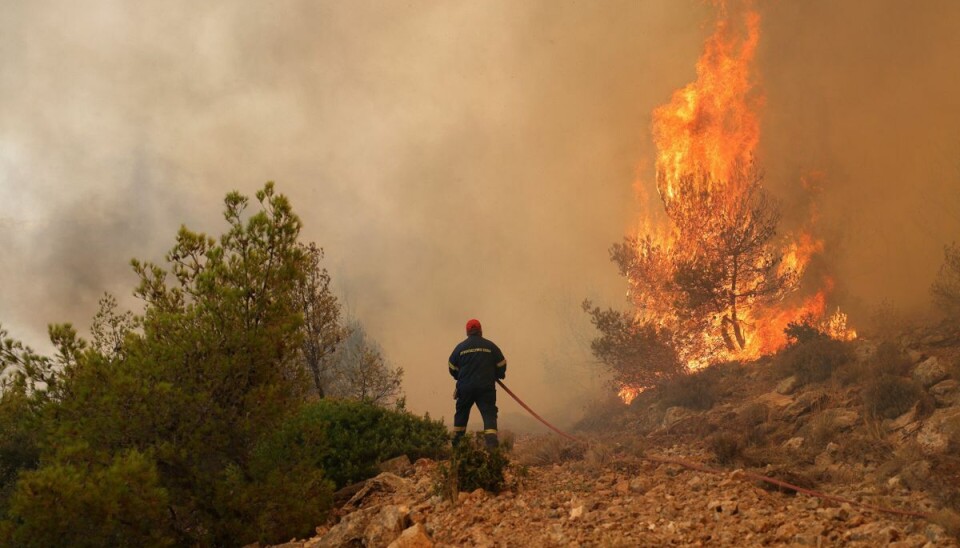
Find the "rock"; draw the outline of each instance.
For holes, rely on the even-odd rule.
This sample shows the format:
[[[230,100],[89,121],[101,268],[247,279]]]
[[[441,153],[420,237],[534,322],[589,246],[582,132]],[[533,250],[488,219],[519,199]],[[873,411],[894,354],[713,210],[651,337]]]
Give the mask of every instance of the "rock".
[[[909,349],[905,352],[912,363],[918,363],[927,357],[926,354],[918,350],[913,349]]]
[[[818,406],[825,402],[827,398],[825,393],[818,391],[804,393],[791,404],[781,411],[782,417],[786,419],[794,419],[812,410],[814,406]]]
[[[332,548],[349,547],[354,546],[362,542],[365,528],[374,515],[380,511],[380,507],[373,507],[353,512],[343,517],[340,522],[330,529],[321,539],[321,545]]]
[[[571,521],[579,519],[583,515],[584,509],[584,505],[580,505],[571,509],[569,513],[569,518]]]
[[[666,427],[670,427],[683,420],[691,416],[691,412],[683,407],[675,406],[667,409],[662,420],[662,426]]]
[[[952,444],[960,444],[960,408],[946,408],[937,410],[925,421],[923,426],[917,434],[917,441],[923,453],[929,455],[942,454],[950,450]]]
[[[804,444],[805,440],[803,437],[795,437],[788,440],[782,444],[782,448],[787,450],[794,451],[799,451]]]
[[[937,357],[933,356],[919,364],[914,370],[912,374],[913,378],[922,384],[925,389],[947,378],[948,373],[945,367]]]
[[[621,480],[615,484],[614,489],[615,492],[620,495],[627,495],[630,491],[630,483],[626,480]]]
[[[936,384],[930,388],[930,392],[933,396],[938,406],[943,407],[956,406],[960,406],[960,382],[953,379],[947,379]]]
[[[861,419],[860,415],[856,410],[850,409],[832,409],[829,412],[834,427],[838,430],[847,430],[851,429],[859,424]]]
[[[363,486],[347,503],[348,506],[360,507],[363,503],[363,500],[371,494],[377,492],[392,493],[411,488],[414,484],[410,481],[388,472],[384,472],[373,478],[366,481]]]
[[[407,455],[401,455],[401,456],[386,460],[380,463],[378,467],[381,472],[386,472],[394,474],[398,476],[406,476],[411,474],[414,470],[413,465]]]
[[[917,414],[918,408],[915,406],[908,411],[904,413],[889,423],[889,428],[895,431],[905,429],[910,425],[917,422]]]
[[[392,542],[388,546],[388,548],[432,548],[434,544],[423,525],[418,523],[406,529]]]
[[[791,394],[797,389],[799,385],[799,381],[795,375],[791,375],[778,383],[776,387],[776,392],[780,394],[787,395]]]
[[[399,536],[409,523],[409,508],[402,505],[385,505],[379,512],[372,516],[364,530],[363,536],[366,546],[373,547],[382,547],[386,546]]]

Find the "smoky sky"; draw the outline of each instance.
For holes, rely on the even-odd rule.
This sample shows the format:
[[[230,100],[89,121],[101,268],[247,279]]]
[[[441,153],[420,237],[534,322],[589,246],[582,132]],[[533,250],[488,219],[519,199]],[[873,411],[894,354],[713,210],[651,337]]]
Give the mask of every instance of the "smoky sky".
[[[695,64],[718,8],[700,1],[499,2],[236,2],[4,1],[0,17],[0,321],[13,335],[39,345],[47,323],[69,321],[86,328],[104,290],[136,308],[129,258],[160,259],[181,224],[215,234],[222,230],[221,198],[234,188],[248,194],[273,179],[305,222],[304,237],[325,247],[327,267],[345,306],[382,345],[390,362],[403,367],[410,408],[450,417],[452,384],[444,363],[469,318],[478,317],[509,360],[508,384],[534,407],[562,419],[575,416],[603,384],[589,355],[590,324],[578,305],[586,297],[603,306],[625,307],[625,287],[606,251],[639,221],[634,181],[652,181],[651,111],[695,77]],[[956,2],[835,2],[825,1],[757,3],[762,17],[757,89],[764,94],[760,159],[787,223],[809,216],[811,198],[799,180],[817,172],[816,210],[840,304],[863,311],[885,299],[906,307],[923,307],[945,243],[960,235],[960,9]],[[517,406],[501,397],[502,414],[520,413]]]

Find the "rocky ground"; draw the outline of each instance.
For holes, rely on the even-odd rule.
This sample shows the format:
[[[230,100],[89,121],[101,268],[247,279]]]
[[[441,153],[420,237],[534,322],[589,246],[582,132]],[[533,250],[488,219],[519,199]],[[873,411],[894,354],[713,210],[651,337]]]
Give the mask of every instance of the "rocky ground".
[[[946,334],[917,333],[899,341],[908,360],[902,375],[922,391],[918,403],[898,417],[878,418],[865,407],[864,383],[851,382],[849,376],[867,377],[877,359],[876,346],[866,341],[856,344],[857,359],[825,381],[804,384],[789,376],[770,374],[776,363],[737,365],[710,378],[719,388],[717,401],[706,410],[666,406],[652,398],[603,414],[599,427],[581,443],[565,442],[553,434],[519,439],[509,456],[514,464],[509,489],[495,495],[480,490],[456,495],[452,500],[437,495],[437,463],[425,459],[377,476],[342,505],[329,523],[318,527],[316,538],[290,542],[287,547],[348,546],[406,547],[451,546],[748,546],[771,545],[822,546],[957,546],[960,516],[952,509],[960,492],[960,460],[955,449],[960,441],[960,333],[951,327]],[[772,486],[746,476],[743,469],[851,500],[840,503],[800,493],[771,490]],[[714,474],[655,459],[676,459],[721,470]],[[913,517],[865,508],[858,503],[927,514]],[[601,433],[616,424],[618,433]]]
[[[828,546],[958,546],[941,527],[921,518],[902,517],[803,495],[772,492],[739,476],[737,471],[715,474],[691,470],[678,465],[653,463],[630,451],[613,449],[599,451],[607,456],[527,468],[525,477],[515,478],[513,487],[495,496],[482,490],[460,494],[454,502],[435,495],[435,462],[419,460],[407,478],[384,472],[342,509],[339,524],[318,528],[318,537],[291,543],[285,546],[390,546],[394,548],[432,546],[733,546],[775,545]],[[877,497],[848,494],[874,503],[918,510],[928,509],[929,503],[921,496]],[[665,449],[664,456],[690,458],[684,447]],[[535,438],[521,443],[540,443]]]

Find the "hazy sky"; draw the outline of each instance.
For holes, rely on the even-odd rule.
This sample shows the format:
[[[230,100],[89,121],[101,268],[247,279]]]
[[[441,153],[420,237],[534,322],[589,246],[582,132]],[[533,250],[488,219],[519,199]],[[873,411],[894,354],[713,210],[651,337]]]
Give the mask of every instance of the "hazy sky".
[[[47,323],[67,321],[86,327],[104,290],[134,306],[129,258],[159,258],[171,246],[178,225],[220,233],[222,197],[233,188],[249,194],[271,179],[289,196],[305,224],[305,237],[322,245],[338,292],[395,364],[405,367],[409,407],[450,417],[452,384],[444,363],[469,317],[477,317],[509,358],[508,384],[538,410],[563,418],[582,409],[597,382],[589,374],[590,326],[578,303],[588,297],[603,305],[624,306],[624,287],[606,250],[637,222],[634,180],[651,180],[651,111],[694,77],[696,61],[717,11],[701,1],[440,1],[388,2],[248,1],[165,2],[0,0],[0,321],[14,336],[39,345]],[[923,307],[945,243],[960,237],[960,2],[808,1],[757,2],[762,17],[757,79],[764,96],[760,159],[787,214],[807,210],[800,177],[820,173],[819,215],[840,304],[861,315],[885,298],[902,307]],[[520,409],[501,395],[503,413]]]

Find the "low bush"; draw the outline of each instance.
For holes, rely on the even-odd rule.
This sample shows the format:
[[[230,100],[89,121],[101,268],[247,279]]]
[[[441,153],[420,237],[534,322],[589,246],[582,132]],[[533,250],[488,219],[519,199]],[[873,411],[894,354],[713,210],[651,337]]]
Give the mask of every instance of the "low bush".
[[[761,445],[765,440],[767,431],[766,424],[768,420],[770,411],[768,407],[764,404],[759,402],[755,402],[746,406],[737,414],[736,421],[737,425],[743,433],[745,445]]]
[[[174,534],[166,525],[169,499],[167,491],[160,485],[155,463],[147,456],[134,450],[115,458],[105,466],[94,468],[68,463],[48,465],[22,474],[11,502],[4,533],[8,538],[0,538],[0,544],[11,546],[70,546],[87,547],[110,546],[168,546],[176,544]]]
[[[506,482],[505,473],[509,466],[508,460],[499,447],[491,449],[486,448],[481,436],[469,434],[464,437],[453,451],[449,461],[438,466],[435,478],[435,492],[451,500],[455,500],[459,491],[472,491],[479,488],[494,493],[499,493],[504,487]]]
[[[740,458],[741,454],[742,444],[741,438],[737,435],[731,432],[720,432],[708,438],[708,445],[710,450],[714,453],[716,462],[722,465],[730,465]]]
[[[661,405],[668,407],[678,406],[698,410],[706,410],[712,408],[718,397],[717,372],[712,367],[676,376],[659,385],[657,389]]]
[[[903,376],[909,374],[912,365],[910,360],[902,351],[899,345],[891,341],[885,341],[878,346],[876,352],[870,361],[869,366],[873,374],[882,375]]]
[[[852,352],[848,343],[832,339],[820,337],[788,348],[779,355],[778,367],[783,377],[794,375],[801,384],[807,384],[813,382],[821,382],[829,378],[834,371],[852,359]]]
[[[922,390],[917,383],[907,378],[887,374],[883,374],[869,380],[865,385],[862,394],[863,403],[866,411],[871,417],[893,419],[910,410],[921,397]]]
[[[289,426],[291,439],[315,440],[319,444],[316,458],[326,473],[326,477],[334,482],[338,488],[377,475],[377,465],[382,461],[405,454],[413,460],[422,457],[437,459],[447,454],[450,436],[443,422],[401,411],[388,410],[369,403],[347,400],[324,399],[305,406]],[[322,442],[311,433],[321,428],[324,434]]]

